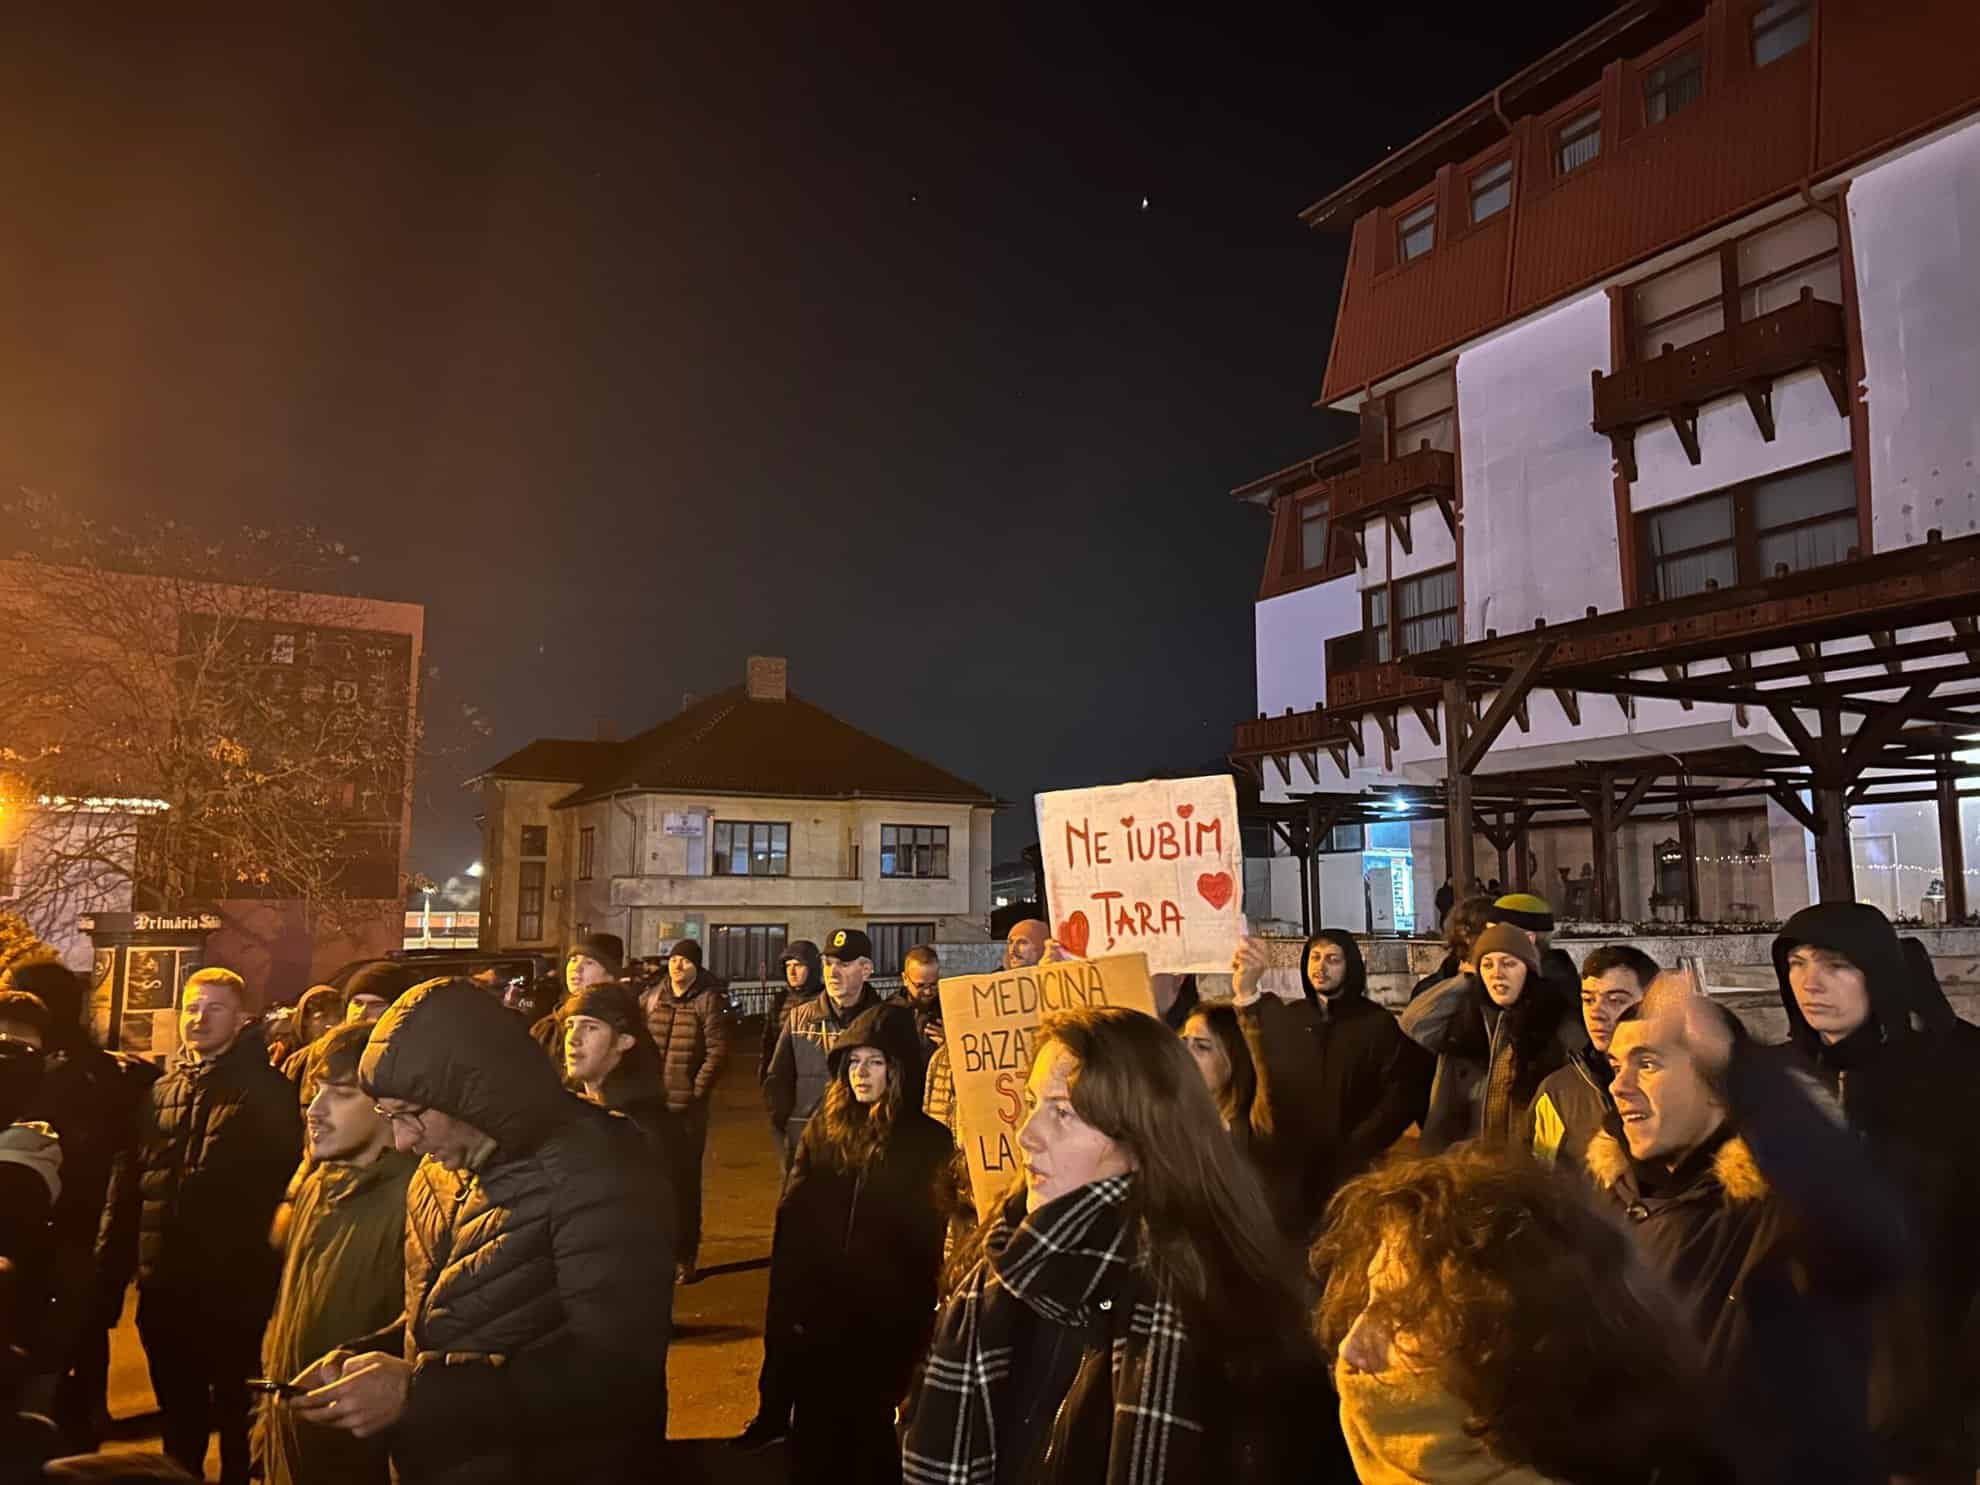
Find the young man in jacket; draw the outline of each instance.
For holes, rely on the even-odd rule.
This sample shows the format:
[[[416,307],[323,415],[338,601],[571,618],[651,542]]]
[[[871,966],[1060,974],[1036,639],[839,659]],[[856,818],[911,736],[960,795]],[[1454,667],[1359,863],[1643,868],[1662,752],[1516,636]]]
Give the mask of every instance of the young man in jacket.
[[[652,1407],[662,1385],[669,1320],[667,1287],[652,1282],[653,1255],[666,1244],[663,1202],[654,1165],[631,1123],[569,1094],[520,1021],[466,980],[430,981],[394,1005],[375,1027],[360,1064],[360,1082],[391,1124],[397,1148],[422,1157],[408,1188],[404,1306],[393,1326],[347,1341],[294,1379],[310,1392],[289,1406],[308,1424],[386,1440],[400,1485],[532,1485],[553,1479],[624,1485],[653,1478]]]
[[[202,1469],[210,1433],[219,1433],[223,1485],[244,1485],[249,1476],[250,1399],[244,1382],[258,1371],[260,1343],[277,1287],[280,1261],[268,1243],[269,1228],[302,1152],[302,1130],[296,1090],[267,1060],[265,1047],[249,1025],[253,1007],[246,984],[233,971],[208,967],[187,979],[179,1018],[180,1050],[166,1074],[148,1090],[139,1113],[134,1182],[119,1174],[118,1205],[136,1207],[138,1326],[160,1412],[165,1453],[194,1474]]]
[[[794,940],[786,947],[781,966],[786,986],[775,991],[765,1015],[758,1070],[759,1087],[767,1077],[778,1039],[793,1012],[823,992],[823,971],[822,958],[816,945],[808,940]],[[777,1139],[780,1168],[787,1172],[794,1146],[789,1148],[779,1132]]]
[[[391,1127],[359,1085],[358,1071],[371,1026],[360,1023],[340,1026],[311,1046],[307,1080],[316,1090],[305,1115],[310,1163],[298,1182],[287,1227],[285,1260],[274,1316],[263,1342],[263,1375],[286,1380],[348,1338],[391,1324],[403,1306],[406,1192],[416,1161],[394,1148]],[[389,1485],[389,1464],[384,1443],[305,1423],[272,1398],[264,1405],[257,1429],[257,1453],[266,1485]]]
[[[1310,1238],[1338,1186],[1367,1169],[1423,1112],[1435,1060],[1403,1035],[1393,1014],[1367,997],[1365,965],[1353,936],[1324,928],[1307,942],[1300,963],[1304,1001],[1295,1004],[1261,992],[1261,977],[1267,966],[1263,945],[1245,938],[1233,959],[1234,1003],[1258,1080],[1251,1126],[1268,1150],[1275,1206],[1293,1237]]]
[[[661,1059],[666,1106],[663,1121],[669,1158],[669,1177],[676,1206],[676,1283],[691,1284],[698,1281],[697,1257],[701,1232],[702,1176],[712,1092],[729,1056],[726,987],[702,969],[702,946],[694,939],[681,939],[669,951],[667,979],[647,991],[643,1002],[650,1033]]]
[[[1740,1480],[1871,1485],[1886,1477],[1865,1416],[1874,1304],[1914,1266],[1914,1248],[1899,1198],[1808,1077],[1751,1043],[1734,1017],[1667,972],[1641,1003],[1620,1016],[1608,1052],[1623,1141],[1600,1132],[1588,1147],[1587,1170],[1609,1197],[1648,1266],[1669,1284],[1705,1353],[1708,1384],[1723,1407],[1723,1440],[1737,1458]]]
[[[1974,1389],[1974,1364],[1960,1337],[1980,1280],[1980,1057],[1969,1038],[1939,1034],[1913,1023],[1915,970],[1889,921],[1865,904],[1821,904],[1792,915],[1774,944],[1773,955],[1791,1044],[1838,1100],[1845,1117],[1881,1170],[1899,1190],[1922,1246],[1923,1268],[1879,1307],[1877,1356],[1871,1384],[1873,1426],[1893,1475],[1914,1481],[1971,1480],[1977,1455],[1965,1406]]]
[[[1640,1002],[1660,970],[1648,955],[1630,945],[1613,944],[1595,949],[1583,963],[1580,1002],[1582,1019],[1589,1041],[1569,1054],[1567,1065],[1548,1076],[1541,1084],[1528,1115],[1527,1144],[1537,1158],[1574,1172],[1582,1169],[1588,1145],[1613,1109],[1609,1094],[1611,1076],[1607,1054],[1617,1020],[1629,1007]]]

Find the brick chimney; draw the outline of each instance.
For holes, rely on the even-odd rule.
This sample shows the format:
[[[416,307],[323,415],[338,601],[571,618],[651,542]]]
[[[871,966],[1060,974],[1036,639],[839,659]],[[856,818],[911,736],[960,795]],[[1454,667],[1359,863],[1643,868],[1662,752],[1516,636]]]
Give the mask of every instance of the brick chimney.
[[[787,700],[788,660],[784,657],[769,657],[751,656],[747,662],[747,696],[749,700],[781,703]]]

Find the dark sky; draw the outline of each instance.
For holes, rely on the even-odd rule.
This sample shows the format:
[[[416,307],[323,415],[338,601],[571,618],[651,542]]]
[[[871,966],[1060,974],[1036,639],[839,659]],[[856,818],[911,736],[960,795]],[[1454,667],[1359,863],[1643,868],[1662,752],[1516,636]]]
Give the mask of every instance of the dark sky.
[[[1299,224],[1304,207],[1605,10],[1587,1],[1549,6],[1307,4],[1283,17],[1207,5],[1194,18],[1049,8],[678,6],[630,19],[576,9],[452,20],[415,5],[299,22],[284,8],[115,7],[12,24],[0,63],[0,477],[105,512],[153,511],[191,522],[322,523],[362,551],[365,591],[426,604],[435,756],[421,774],[413,865],[444,877],[478,854],[465,775],[537,735],[627,734],[740,677],[748,653],[788,654],[796,691],[1020,804],[999,821],[1000,854],[1031,837],[1030,794],[1215,759],[1252,705],[1252,609],[1266,522],[1224,491],[1343,436],[1314,410],[1346,243]],[[466,700],[495,718],[495,735],[476,739],[447,719]]]

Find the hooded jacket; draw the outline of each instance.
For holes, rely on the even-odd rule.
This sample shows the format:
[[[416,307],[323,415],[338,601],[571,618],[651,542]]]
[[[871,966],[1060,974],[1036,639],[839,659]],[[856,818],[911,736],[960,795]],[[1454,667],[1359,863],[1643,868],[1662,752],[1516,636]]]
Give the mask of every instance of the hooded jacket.
[[[411,1157],[388,1148],[365,1166],[334,1160],[311,1165],[300,1181],[290,1224],[278,1302],[262,1345],[263,1376],[289,1379],[351,1336],[391,1324],[404,1304],[403,1265],[407,1187],[416,1163]],[[386,1451],[379,1440],[358,1440],[346,1432],[304,1424],[273,1399],[264,1406],[257,1423],[257,1452],[269,1485],[388,1485]]]
[[[775,988],[764,1019],[758,1068],[759,1086],[766,1079],[777,1042],[792,1012],[814,1000],[824,989],[822,957],[815,944],[807,940],[798,940],[789,944],[787,952],[808,966],[809,973],[802,989],[793,991],[786,983]]]
[[[793,1009],[774,1052],[762,1088],[772,1128],[796,1135],[818,1106],[830,1077],[828,1054],[858,1017],[876,1008],[899,1023],[889,1038],[913,1046],[917,1035],[911,1010],[903,1001],[883,999],[869,981],[850,1011],[841,1011],[828,991]],[[926,1064],[917,1055],[904,1066],[903,1087],[913,1107],[920,1108],[926,1083]]]
[[[630,1122],[567,1093],[520,1020],[469,981],[429,981],[392,1006],[374,1028],[359,1070],[366,1091],[443,1111],[481,1131],[488,1143],[470,1171],[451,1170],[429,1156],[421,1161],[407,1188],[404,1311],[388,1329],[349,1343],[353,1349],[399,1350],[414,1366],[406,1409],[387,1436],[398,1478],[406,1485],[521,1485],[549,1479],[626,1482],[650,1477],[651,1410],[663,1387],[671,1290],[653,1265],[665,1250],[666,1216],[655,1164]]]
[[[1544,1078],[1526,1115],[1520,1143],[1545,1163],[1555,1163],[1567,1170],[1581,1170],[1590,1144],[1613,1114],[1613,1105],[1609,1091],[1611,1076],[1606,1054],[1598,1052],[1589,1043],[1569,1054],[1566,1065]]]
[[[1849,1126],[1865,1140],[1871,1158],[1903,1195],[1922,1249],[1922,1267],[1912,1283],[1889,1296],[1878,1312],[1877,1364],[1872,1376],[1872,1419],[1894,1473],[1925,1473],[1975,1465],[1963,1407],[1974,1369],[1959,1345],[1960,1328],[1980,1287],[1980,1178],[1980,1054],[1969,1037],[1942,1025],[1936,1034],[1912,1022],[1924,990],[1893,928],[1877,909],[1861,904],[1821,904],[1791,916],[1772,949],[1791,1044],[1838,1100]],[[1860,1029],[1831,1046],[1807,1024],[1789,982],[1788,957],[1802,943],[1844,956],[1865,975],[1871,1011]]]
[[[1423,1152],[1436,1153],[1484,1133],[1486,1106],[1495,1075],[1509,1086],[1507,1142],[1518,1143],[1531,1124],[1531,1108],[1541,1083],[1587,1041],[1577,1006],[1562,999],[1555,981],[1530,970],[1520,996],[1511,1008],[1499,1009],[1476,974],[1461,972],[1411,1002],[1399,1018],[1402,1031],[1437,1059],[1421,1133]]]
[[[726,986],[704,970],[699,970],[686,995],[675,995],[670,979],[663,976],[642,998],[650,1033],[661,1058],[662,1078],[667,1108],[676,1114],[707,1101],[729,1057],[729,1033]]]
[[[6,1339],[23,1345],[39,1370],[48,1349],[56,1343],[48,1303],[58,1290],[52,1220],[62,1186],[63,1151],[56,1133],[44,1124],[22,1122],[0,1126],[0,1255],[14,1266],[16,1287],[13,1310],[19,1320],[18,1333]]]
[[[861,1338],[858,1359],[863,1381],[898,1401],[932,1328],[946,1225],[957,1204],[954,1143],[945,1129],[903,1098],[881,1151],[862,1169],[846,1169],[835,1158],[822,1117],[808,1122],[777,1209],[766,1330],[790,1345],[811,1349],[836,1346],[855,1331]],[[900,1058],[914,1049],[900,1044],[903,1019],[878,1006],[855,1018],[830,1053],[831,1079],[844,1082],[846,1059],[856,1047],[875,1047],[888,1055],[891,1076],[899,1077]]]
[[[1268,994],[1236,1011],[1252,1059],[1258,1084],[1250,1119],[1251,1148],[1288,1235],[1310,1237],[1338,1186],[1367,1169],[1424,1111],[1434,1060],[1404,1036],[1393,1014],[1367,998],[1365,965],[1355,939],[1345,932],[1323,930],[1308,941],[1299,961],[1304,1001],[1295,1005]],[[1321,997],[1306,968],[1313,946],[1323,942],[1339,946],[1347,962],[1344,983],[1332,997]]]
[[[1621,1215],[1640,1256],[1669,1284],[1704,1349],[1709,1379],[1722,1391],[1726,1438],[1741,1456],[1740,1480],[1862,1485],[1882,1478],[1865,1413],[1871,1309],[1877,1295],[1903,1276],[1914,1256],[1898,1200],[1810,1080],[1748,1043],[1735,1029],[1735,1047],[1724,1079],[1729,1115],[1716,1134],[1671,1171],[1636,1163],[1607,1130],[1590,1141],[1586,1167]]]

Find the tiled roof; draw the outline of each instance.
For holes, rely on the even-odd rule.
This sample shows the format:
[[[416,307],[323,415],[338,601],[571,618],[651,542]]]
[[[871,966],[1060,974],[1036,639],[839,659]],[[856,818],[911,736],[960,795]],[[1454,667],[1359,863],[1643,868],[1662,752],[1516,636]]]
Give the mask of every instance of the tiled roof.
[[[553,757],[583,760],[583,772],[571,780],[582,785],[560,807],[636,791],[695,792],[813,798],[861,797],[950,801],[979,805],[1000,803],[984,789],[862,731],[792,694],[783,702],[750,700],[740,685],[704,699],[644,733],[620,744],[575,744],[550,740],[533,744],[487,773],[500,777],[547,777],[517,770],[516,764],[541,748]]]
[[[608,769],[623,744],[615,742],[573,739],[539,739],[482,771],[476,776],[516,780],[583,783],[603,769]]]

